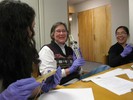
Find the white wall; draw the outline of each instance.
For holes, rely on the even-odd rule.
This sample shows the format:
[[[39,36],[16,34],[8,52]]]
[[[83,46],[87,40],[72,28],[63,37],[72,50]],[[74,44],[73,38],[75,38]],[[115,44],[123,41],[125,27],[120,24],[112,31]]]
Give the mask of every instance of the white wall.
[[[128,9],[129,11],[128,4],[128,0],[86,0],[85,2],[78,4],[74,6],[76,10],[76,12],[80,12],[86,10],[94,8],[108,4],[111,4],[112,6],[112,43],[113,45],[116,41],[114,34],[115,29],[120,25],[124,25],[128,27],[129,25],[129,14]],[[73,35],[76,41],[77,40],[78,42],[78,24],[77,17],[77,13],[73,14],[73,21],[71,23],[71,32]]]
[[[44,40],[43,38],[45,45],[46,43],[50,43],[51,39],[50,38],[50,30],[52,26],[55,22],[59,21],[66,22],[64,23],[68,24],[68,16],[67,12],[68,14],[67,5],[67,0],[44,0],[44,27],[45,25],[44,29],[44,33],[40,33],[42,34],[46,34],[44,36]]]
[[[129,0],[129,25],[130,37],[130,42],[133,43],[133,0]]]
[[[51,40],[50,35],[50,30],[53,24],[58,21],[62,21],[66,23],[67,24],[68,24],[67,5],[67,0],[20,0],[25,2],[27,3],[34,8],[34,9],[36,13],[36,20],[35,18],[36,23],[35,30],[36,34],[35,37],[37,50],[39,51],[41,47],[45,44],[50,43]]]
[[[115,31],[117,27],[122,25],[125,26],[129,27],[129,4],[128,0],[111,0],[112,10],[112,43],[113,45],[116,41],[115,35]]]

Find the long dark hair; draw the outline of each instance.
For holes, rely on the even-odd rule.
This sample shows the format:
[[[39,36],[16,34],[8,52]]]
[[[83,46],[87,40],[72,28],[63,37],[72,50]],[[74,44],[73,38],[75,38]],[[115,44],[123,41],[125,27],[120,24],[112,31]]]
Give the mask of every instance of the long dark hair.
[[[14,82],[19,79],[31,77],[33,63],[34,63],[38,64],[39,62],[37,50],[35,49],[35,45],[34,34],[35,36],[34,30],[32,24],[34,20],[35,16],[35,13],[32,7],[31,8],[28,4],[20,2],[21,1],[12,1],[7,0],[0,2],[0,79],[4,80],[3,81],[3,87],[5,88],[10,84],[13,82]],[[32,33],[32,35],[29,35],[29,34],[28,27]]]

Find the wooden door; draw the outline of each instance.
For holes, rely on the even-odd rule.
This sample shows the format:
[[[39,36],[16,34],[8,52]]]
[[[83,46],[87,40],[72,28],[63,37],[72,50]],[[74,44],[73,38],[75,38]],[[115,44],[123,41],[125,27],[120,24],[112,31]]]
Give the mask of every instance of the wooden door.
[[[92,12],[93,14],[92,10],[87,10],[89,11],[84,11],[78,14],[78,23],[79,29],[78,27],[79,31],[79,45],[81,49],[83,56],[86,60],[93,60],[94,58],[94,56],[92,52],[93,50],[93,45],[91,44],[95,44],[92,42],[94,42],[93,40],[92,25],[93,18],[92,14],[93,16]]]
[[[108,52],[108,50],[111,45],[111,20],[110,5],[105,5],[107,6],[103,6],[89,10],[78,13],[78,20],[79,38],[79,45],[83,54],[83,56],[85,59],[85,60],[98,62],[105,63],[106,63],[106,56]]]

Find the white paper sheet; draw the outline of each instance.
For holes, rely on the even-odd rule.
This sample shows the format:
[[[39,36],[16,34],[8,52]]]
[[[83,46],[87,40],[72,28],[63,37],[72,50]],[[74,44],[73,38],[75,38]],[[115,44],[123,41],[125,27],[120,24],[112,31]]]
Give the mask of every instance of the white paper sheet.
[[[120,78],[116,77],[110,77],[106,78],[101,78],[93,79],[92,81],[102,87],[107,89],[107,90],[111,91],[116,94],[119,95],[125,94],[126,93],[131,92],[131,88],[133,88],[133,82]]]
[[[127,75],[129,78],[129,79],[133,79],[133,70],[129,69],[126,69],[124,70]]]
[[[99,75],[93,76],[94,77],[89,77],[81,80],[84,81],[90,81],[94,79],[101,78],[111,77],[114,76],[126,73],[122,71],[124,70],[120,68],[118,68],[113,70],[112,70]]]
[[[53,90],[48,93],[45,93],[41,95],[38,99],[39,100],[94,100],[94,98],[93,93],[91,88],[66,88],[68,89],[63,89]]]
[[[93,76],[94,77],[89,77],[81,80],[84,81],[90,81],[94,79],[101,78],[113,77],[119,75],[124,74],[128,74],[126,75],[130,78],[128,79],[133,79],[133,70],[127,69],[118,68],[113,70],[112,70],[99,75]]]

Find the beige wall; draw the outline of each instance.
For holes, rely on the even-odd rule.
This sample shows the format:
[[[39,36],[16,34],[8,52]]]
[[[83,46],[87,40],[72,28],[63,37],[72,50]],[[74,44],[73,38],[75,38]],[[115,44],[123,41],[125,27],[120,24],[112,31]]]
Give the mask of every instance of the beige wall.
[[[130,33],[130,43],[132,43],[133,45],[133,0],[129,0],[129,27],[130,31],[129,29]]]
[[[115,31],[117,27],[123,25],[129,27],[129,5],[128,0],[111,0],[112,10],[112,43],[113,45],[116,41],[115,35]]]
[[[45,34],[44,41],[45,39],[44,43],[49,43],[51,41],[50,36],[50,31],[51,27],[54,23],[58,21],[62,21],[66,23],[68,22],[67,9],[67,0],[44,0],[44,21],[45,25],[44,23],[45,29]]]
[[[50,36],[50,31],[51,27],[54,23],[58,21],[62,21],[66,23],[67,25],[68,23],[67,8],[67,0],[20,0],[25,2],[27,3],[33,7],[35,9],[36,13],[36,24],[35,29],[36,33],[35,37],[37,45],[37,49],[40,50],[41,46],[50,42],[51,41]]]

